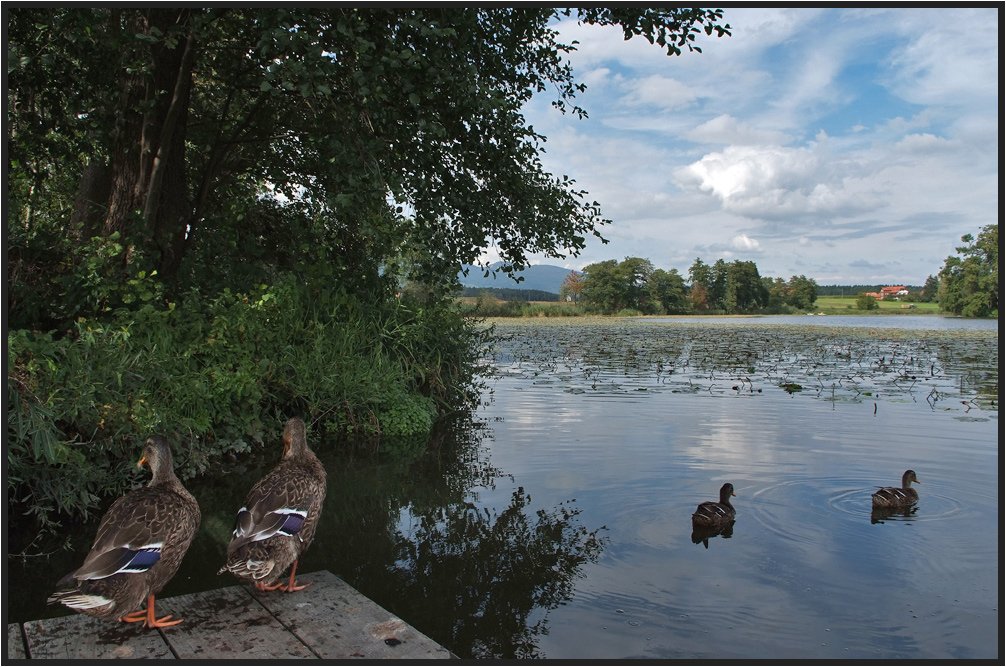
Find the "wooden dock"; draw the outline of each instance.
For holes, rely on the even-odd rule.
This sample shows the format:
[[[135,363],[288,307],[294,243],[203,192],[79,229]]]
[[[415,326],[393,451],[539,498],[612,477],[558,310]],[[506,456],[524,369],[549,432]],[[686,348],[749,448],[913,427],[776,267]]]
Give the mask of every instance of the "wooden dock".
[[[7,658],[75,660],[156,658],[208,660],[221,659],[260,660],[303,658],[314,659],[444,659],[452,657],[450,652],[390,613],[329,572],[321,571],[298,576],[298,583],[313,583],[310,587],[293,594],[257,591],[251,586],[236,586],[155,601],[158,617],[168,614],[185,619],[183,624],[151,631],[138,624],[99,620],[81,614],[8,625]]]

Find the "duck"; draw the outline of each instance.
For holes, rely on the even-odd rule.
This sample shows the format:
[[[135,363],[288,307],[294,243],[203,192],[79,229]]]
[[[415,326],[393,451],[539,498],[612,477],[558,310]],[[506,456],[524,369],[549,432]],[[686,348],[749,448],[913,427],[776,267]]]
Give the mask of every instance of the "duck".
[[[736,515],[735,510],[730,501],[730,497],[736,497],[733,485],[727,482],[720,488],[720,502],[707,501],[699,504],[692,516],[693,525],[708,526],[720,526],[734,521]]]
[[[311,584],[296,585],[297,563],[314,539],[326,493],[326,471],[307,444],[305,422],[296,416],[286,422],[283,435],[283,453],[280,462],[253,486],[237,514],[231,539],[228,545],[226,562],[217,574],[229,572],[239,579],[252,582],[258,591],[280,590],[289,593],[304,589]],[[286,569],[291,568],[288,582],[279,581]]]
[[[890,508],[905,507],[916,503],[919,498],[917,490],[911,487],[911,482],[920,483],[914,470],[908,469],[903,475],[901,488],[895,487],[880,487],[878,491],[872,494],[872,505],[876,508]]]
[[[101,619],[143,623],[145,628],[159,628],[177,625],[184,620],[168,615],[158,619],[155,613],[155,596],[176,573],[200,525],[201,517],[198,503],[175,476],[170,447],[164,437],[156,435],[147,438],[137,467],[149,466],[153,476],[146,486],[136,489],[117,499],[103,516],[94,542],[81,567],[62,578],[56,585],[56,591],[46,600],[50,604],[60,603],[75,611]],[[147,609],[136,611],[144,602]]]

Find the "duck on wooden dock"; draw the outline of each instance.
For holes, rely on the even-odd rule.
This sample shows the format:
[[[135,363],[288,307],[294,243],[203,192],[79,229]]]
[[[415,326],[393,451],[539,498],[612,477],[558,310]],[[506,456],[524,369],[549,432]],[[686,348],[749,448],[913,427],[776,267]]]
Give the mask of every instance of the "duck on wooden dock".
[[[229,571],[240,579],[253,581],[257,589],[293,592],[307,587],[295,585],[297,562],[313,540],[326,492],[326,474],[322,465],[307,445],[305,425],[300,418],[292,418],[286,423],[283,436],[284,448],[281,462],[253,486],[237,516],[233,534],[227,549],[227,561],[217,574]],[[292,564],[288,583],[277,583],[282,574]]]
[[[872,505],[876,508],[896,508],[909,506],[917,502],[919,498],[917,491],[910,486],[912,482],[920,483],[914,470],[909,469],[904,472],[902,479],[902,487],[880,487],[878,491],[872,494]]]
[[[692,516],[693,525],[708,526],[722,526],[735,520],[735,510],[730,501],[730,497],[736,497],[733,485],[727,482],[720,488],[720,502],[707,501],[699,504]]]
[[[199,527],[201,516],[197,501],[183,486],[174,474],[170,449],[165,438],[155,435],[147,439],[138,467],[148,464],[152,471],[152,479],[147,486],[132,491],[114,502],[101,520],[95,541],[82,566],[59,580],[56,591],[47,599],[48,603],[60,603],[76,611],[103,619],[118,619],[124,622],[143,622],[147,628],[167,627],[181,623],[183,619],[170,620],[171,615],[156,619],[154,602],[155,596],[175,574]],[[145,611],[136,611],[144,601],[148,604]]]

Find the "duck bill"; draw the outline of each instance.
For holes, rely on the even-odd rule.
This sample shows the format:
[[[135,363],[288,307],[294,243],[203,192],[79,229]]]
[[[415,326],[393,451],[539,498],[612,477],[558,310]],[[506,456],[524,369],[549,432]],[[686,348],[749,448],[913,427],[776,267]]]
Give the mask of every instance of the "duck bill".
[[[145,456],[144,455],[139,461],[137,464],[137,468],[142,468],[142,467],[146,462],[147,464],[147,460]]]

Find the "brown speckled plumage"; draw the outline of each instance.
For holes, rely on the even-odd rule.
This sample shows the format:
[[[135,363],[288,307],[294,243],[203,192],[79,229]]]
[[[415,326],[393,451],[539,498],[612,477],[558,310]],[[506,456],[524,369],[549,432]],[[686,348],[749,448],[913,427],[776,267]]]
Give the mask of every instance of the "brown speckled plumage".
[[[77,611],[103,619],[120,619],[152,599],[175,574],[198,529],[201,517],[197,502],[174,475],[169,445],[162,436],[152,436],[146,441],[140,465],[148,462],[153,473],[150,483],[116,500],[102,518],[94,543],[82,566],[62,579],[48,601],[61,603]]]
[[[701,526],[722,526],[735,520],[735,510],[730,501],[730,496],[735,496],[734,489],[731,483],[725,483],[720,490],[720,502],[709,501],[699,504],[692,516],[693,524]]]
[[[314,537],[326,492],[326,474],[320,462],[307,445],[304,421],[298,418],[288,420],[284,430],[284,453],[281,462],[260,480],[249,492],[243,508],[239,510],[233,535],[227,550],[227,560],[220,572],[229,571],[240,579],[252,581],[260,588],[273,587],[285,571],[293,565],[289,588],[293,589],[297,561],[310,545]]]
[[[920,483],[917,478],[916,473],[912,470],[907,470],[903,475],[901,488],[895,487],[882,487],[872,495],[872,501],[873,507],[880,508],[896,508],[909,506],[917,502],[919,498],[918,493],[915,489],[911,487],[912,482]]]

